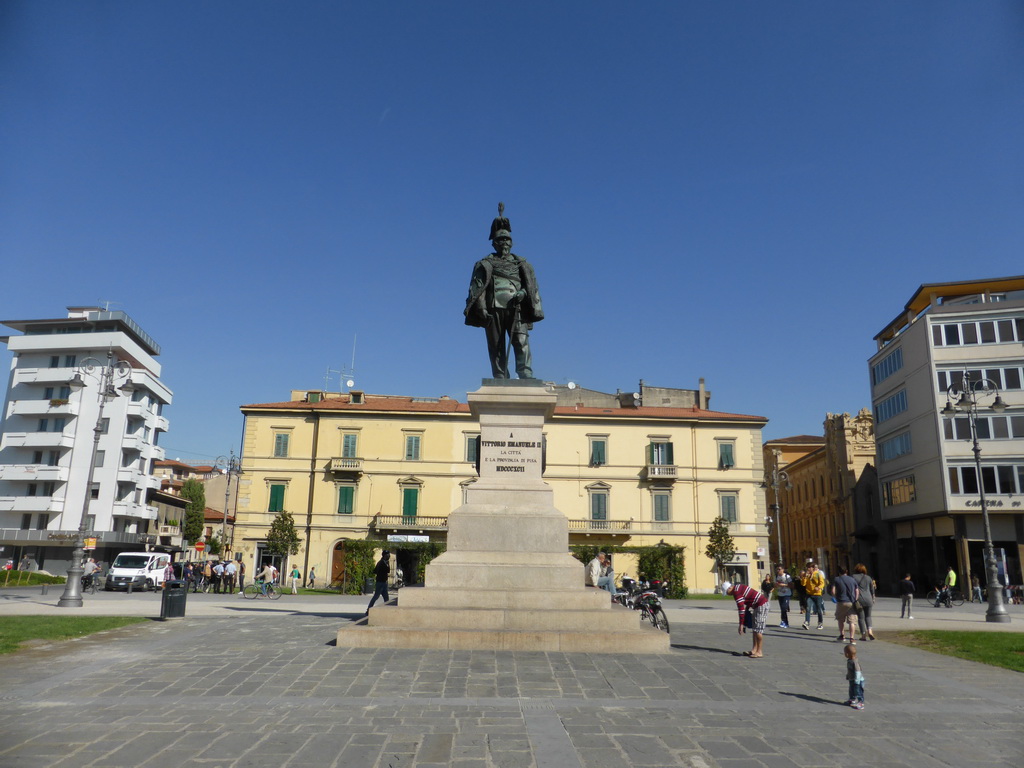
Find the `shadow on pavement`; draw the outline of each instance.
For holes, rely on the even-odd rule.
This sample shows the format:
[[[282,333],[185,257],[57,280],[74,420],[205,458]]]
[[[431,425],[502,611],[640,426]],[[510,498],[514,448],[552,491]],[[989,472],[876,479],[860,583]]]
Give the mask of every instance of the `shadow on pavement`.
[[[738,657],[744,656],[742,653],[723,649],[722,648],[691,645],[676,643],[672,643],[671,646],[674,649],[692,650],[703,651],[714,653],[718,653]]]
[[[819,697],[807,694],[794,693],[783,691],[778,691],[782,695],[789,696],[811,702],[845,707],[844,703],[833,700]]]

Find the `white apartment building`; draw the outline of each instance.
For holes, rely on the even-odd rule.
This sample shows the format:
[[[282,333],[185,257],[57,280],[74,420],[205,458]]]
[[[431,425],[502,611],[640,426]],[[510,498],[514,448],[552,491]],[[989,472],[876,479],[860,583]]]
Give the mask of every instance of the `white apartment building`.
[[[920,285],[902,312],[875,337],[878,352],[869,359],[875,424],[876,456],[883,520],[893,525],[900,574],[910,572],[920,588],[929,588],[952,564],[964,585],[974,573],[984,582],[983,553],[984,538],[979,485],[985,492],[994,546],[1012,584],[1022,583],[1020,562],[1024,553],[1024,289],[1024,276]],[[942,417],[949,386],[959,390],[965,372],[973,383],[985,378],[994,382],[1008,408],[1001,414],[991,409],[992,395],[979,397],[978,435],[981,452],[981,478],[976,469],[968,416]]]
[[[84,509],[87,513],[87,527],[96,547],[88,554],[108,564],[119,551],[149,548],[159,543],[158,510],[150,501],[150,492],[159,491],[161,481],[153,476],[153,461],[164,458],[164,450],[157,445],[159,434],[169,427],[162,408],[171,402],[172,392],[160,381],[159,346],[126,313],[94,307],[69,307],[65,318],[3,321],[4,325],[22,334],[0,338],[14,353],[0,427],[0,556],[19,564],[27,556],[29,565],[58,574],[67,568]],[[118,394],[104,403],[92,485],[87,482],[100,406],[100,373],[107,364],[108,352],[131,368],[112,382]],[[78,371],[86,386],[74,392],[69,382]],[[131,392],[119,389],[129,381]]]

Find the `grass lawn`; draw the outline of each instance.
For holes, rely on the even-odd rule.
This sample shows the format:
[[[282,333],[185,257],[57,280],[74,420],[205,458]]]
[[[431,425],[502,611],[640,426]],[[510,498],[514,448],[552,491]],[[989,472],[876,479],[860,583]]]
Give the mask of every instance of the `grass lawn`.
[[[734,599],[732,596],[724,594],[695,594],[689,593],[685,599],[688,600],[728,600],[732,601]]]
[[[1019,672],[1024,672],[1024,633],[1008,632],[985,632],[929,630],[885,632],[884,640],[937,653],[966,659]]]
[[[64,640],[83,636],[97,632],[147,621],[150,619],[135,617],[75,617],[53,616],[11,616],[4,618],[0,625],[0,654],[12,653],[18,649],[21,643],[32,640]]]

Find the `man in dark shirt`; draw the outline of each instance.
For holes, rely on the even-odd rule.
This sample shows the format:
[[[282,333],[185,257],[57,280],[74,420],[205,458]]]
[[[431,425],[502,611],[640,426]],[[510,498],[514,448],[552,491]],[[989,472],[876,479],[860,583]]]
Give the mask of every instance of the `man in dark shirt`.
[[[849,624],[849,639],[851,643],[855,643],[854,626],[853,620],[856,615],[854,608],[854,604],[859,596],[859,587],[854,579],[849,576],[848,569],[844,566],[839,566],[839,574],[833,582],[831,592],[836,600],[836,619],[839,625],[840,634],[836,641],[845,641],[845,625]]]
[[[389,563],[390,554],[388,550],[384,550],[380,559],[376,565],[374,570],[375,574],[375,591],[366,611],[367,615],[379,597],[383,597],[384,603],[388,603],[389,597],[387,588],[391,569]]]

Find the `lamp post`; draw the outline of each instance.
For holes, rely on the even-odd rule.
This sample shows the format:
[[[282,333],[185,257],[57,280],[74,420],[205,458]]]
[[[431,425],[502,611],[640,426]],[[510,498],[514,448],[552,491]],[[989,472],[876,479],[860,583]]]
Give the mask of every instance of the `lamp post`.
[[[112,350],[108,350],[105,363],[95,358],[87,358],[82,361],[67,384],[73,390],[82,390],[84,399],[85,374],[99,382],[97,397],[99,406],[95,426],[86,484],[83,494],[81,517],[64,592],[57,604],[58,607],[83,607],[81,587],[88,510],[94,478],[100,436],[103,432],[103,414],[106,403],[121,395],[129,395],[134,389],[130,381],[131,365],[126,361],[117,359]],[[123,378],[126,382],[119,388],[115,388],[115,383]]]
[[[238,458],[234,455],[232,449],[228,457],[221,456],[216,459],[214,467],[225,475],[225,486],[224,503],[222,515],[222,527],[220,539],[222,554],[226,554],[226,520],[228,508],[231,478],[240,474],[240,463]]]
[[[781,514],[780,489],[783,488],[788,491],[792,489],[788,474],[779,468],[781,453],[777,448],[773,452],[774,461],[770,471],[765,473],[765,478],[761,485],[764,489],[771,487],[773,491],[773,502],[771,506],[773,513],[771,521],[774,525],[777,541],[777,563],[785,568],[782,553],[780,514]]]
[[[941,413],[945,418],[953,417],[960,413],[966,414],[969,421],[985,538],[984,553],[988,598],[987,622],[1009,623],[1010,619],[1003,598],[1003,587],[999,582],[989,517],[986,503],[984,481],[982,476],[981,455],[978,439],[977,422],[980,397],[995,395],[990,407],[996,413],[1001,413],[1007,408],[1000,396],[998,386],[991,379],[981,378],[972,382],[968,372],[964,371],[959,387],[952,383],[947,390],[947,402]]]

